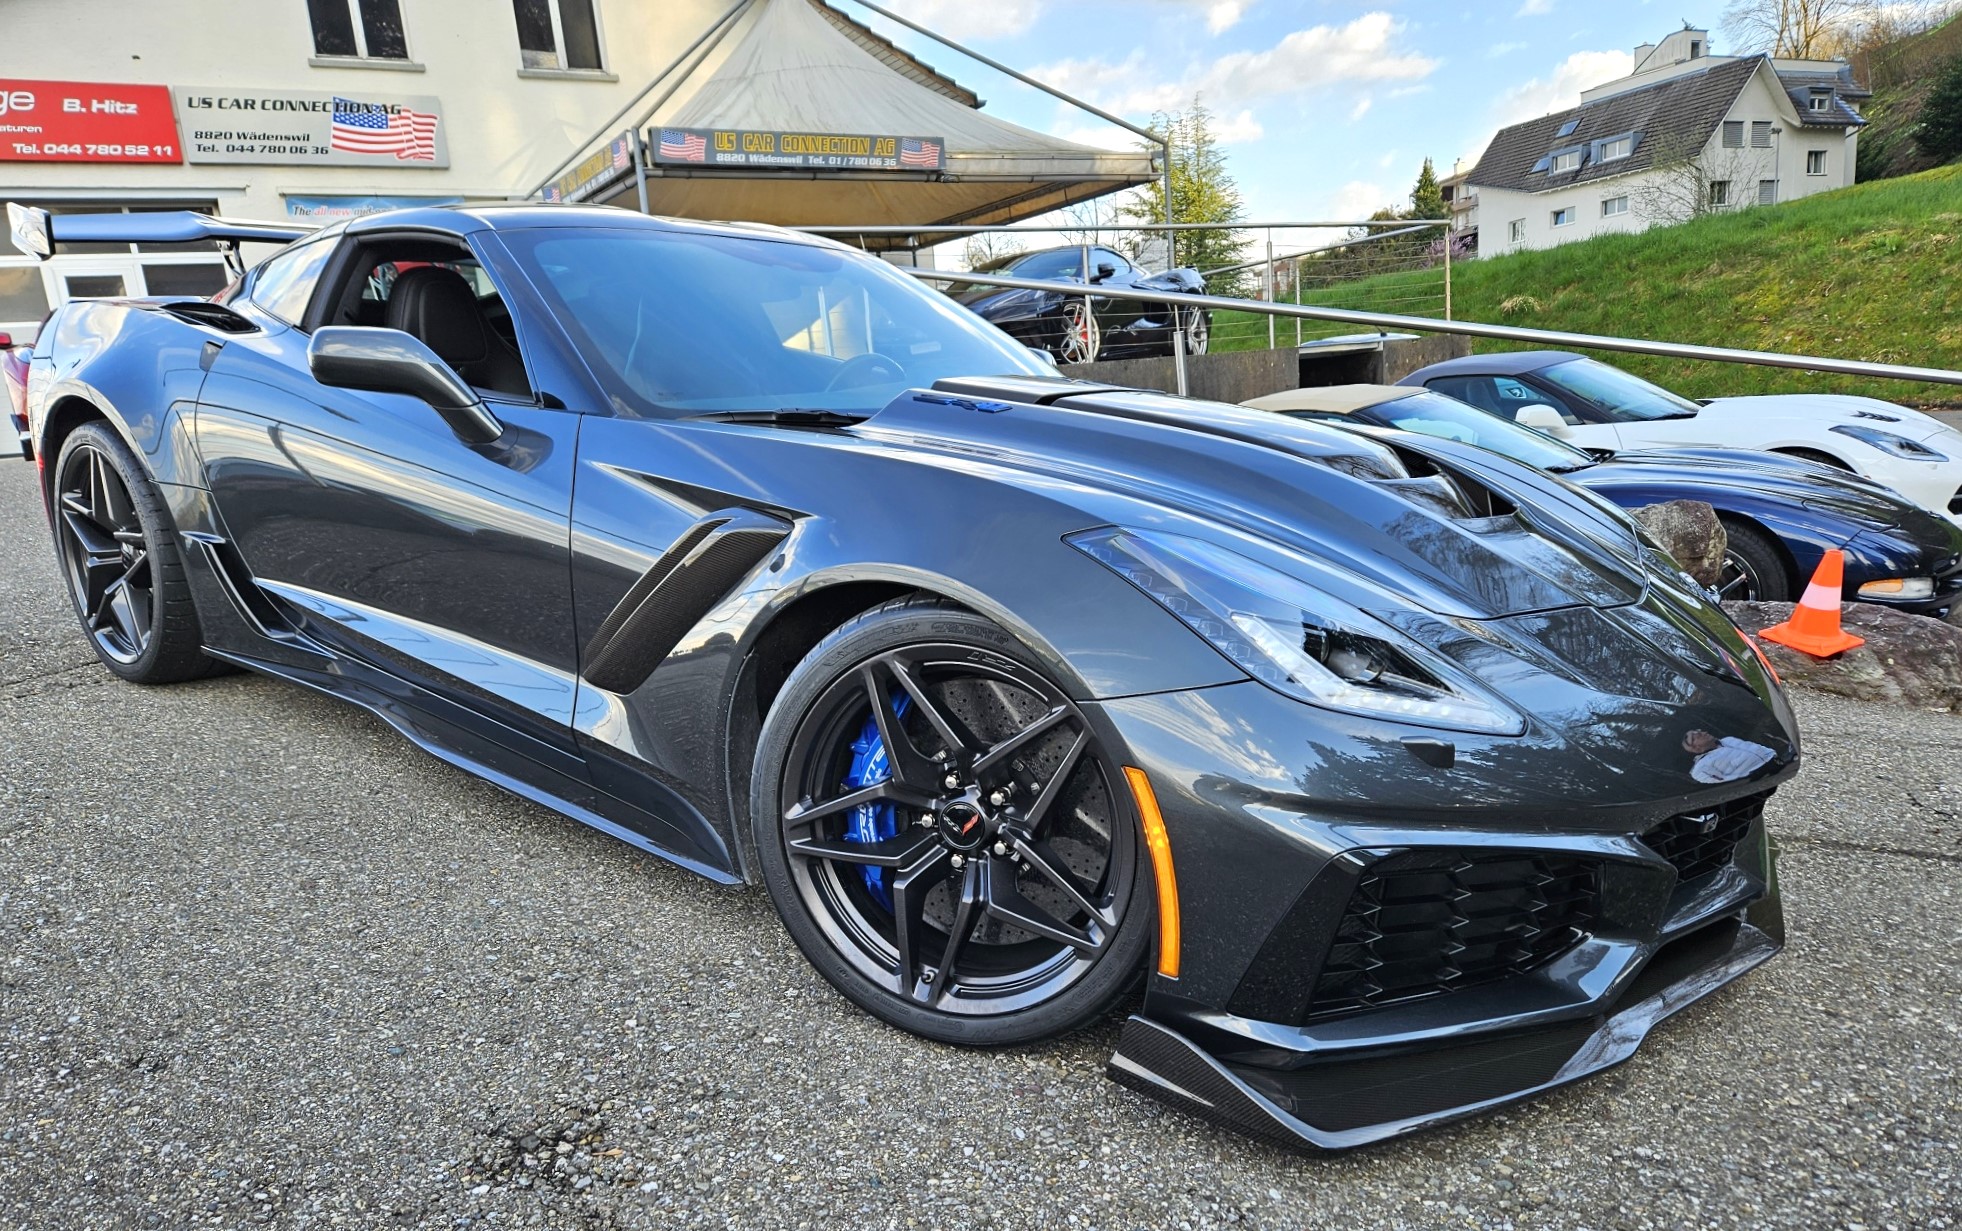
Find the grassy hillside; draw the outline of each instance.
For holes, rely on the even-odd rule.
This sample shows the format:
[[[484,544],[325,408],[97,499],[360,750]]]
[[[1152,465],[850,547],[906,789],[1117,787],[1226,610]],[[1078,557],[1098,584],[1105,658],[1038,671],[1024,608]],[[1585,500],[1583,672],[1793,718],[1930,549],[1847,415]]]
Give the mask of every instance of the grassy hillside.
[[[1768,207],[1753,208],[1635,234],[1605,236],[1554,248],[1453,265],[1455,318],[1560,330],[1962,369],[1962,164]],[[1772,368],[1605,354],[1599,356],[1692,396],[1811,391],[1857,392],[1923,405],[1962,405],[1962,387],[1880,382]],[[1435,270],[1374,278],[1314,297],[1322,304],[1363,309],[1437,285]],[[1504,344],[1478,342],[1479,349],[1506,349]]]

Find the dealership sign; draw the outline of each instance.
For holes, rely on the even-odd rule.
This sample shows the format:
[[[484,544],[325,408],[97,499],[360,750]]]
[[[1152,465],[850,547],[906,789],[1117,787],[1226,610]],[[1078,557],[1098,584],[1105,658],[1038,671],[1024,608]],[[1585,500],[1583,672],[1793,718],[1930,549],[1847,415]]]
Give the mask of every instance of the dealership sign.
[[[185,160],[192,163],[264,163],[440,169],[449,167],[447,137],[437,98],[367,91],[329,92],[215,89],[176,87],[173,91],[183,124]]]
[[[657,165],[857,170],[940,171],[946,166],[944,138],[935,138],[772,131],[670,128],[650,130],[647,143]]]
[[[0,161],[52,162],[177,163],[183,160],[167,88],[160,86],[0,79]]]
[[[592,199],[632,170],[632,139],[630,134],[623,134],[597,151],[544,189],[542,198],[550,203],[574,202]]]

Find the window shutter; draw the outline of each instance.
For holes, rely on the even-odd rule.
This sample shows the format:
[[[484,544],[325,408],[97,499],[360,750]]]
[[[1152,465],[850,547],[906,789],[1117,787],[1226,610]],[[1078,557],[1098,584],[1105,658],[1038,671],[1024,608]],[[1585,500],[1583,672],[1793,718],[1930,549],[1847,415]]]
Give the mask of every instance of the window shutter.
[[[1744,144],[1744,121],[1724,121],[1722,128],[1722,146],[1729,148],[1742,148]]]
[[[1756,148],[1768,148],[1772,145],[1771,136],[1772,123],[1765,121],[1759,121],[1751,123],[1751,147]]]

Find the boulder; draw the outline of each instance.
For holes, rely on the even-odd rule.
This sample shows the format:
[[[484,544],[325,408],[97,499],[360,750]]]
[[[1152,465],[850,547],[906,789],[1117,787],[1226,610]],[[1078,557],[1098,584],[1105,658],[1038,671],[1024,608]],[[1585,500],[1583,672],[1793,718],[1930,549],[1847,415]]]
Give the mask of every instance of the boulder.
[[[1887,702],[1934,709],[1962,709],[1962,629],[1942,620],[1899,612],[1874,603],[1842,604],[1842,626],[1866,640],[1866,644],[1824,661],[1763,638],[1758,641],[1785,684],[1862,700]],[[1792,603],[1726,602],[1722,607],[1741,628],[1752,634],[1791,618]]]
[[[1722,573],[1727,545],[1727,534],[1713,507],[1703,502],[1677,500],[1635,509],[1631,513],[1657,544],[1670,553],[1699,584],[1708,587],[1716,586]]]

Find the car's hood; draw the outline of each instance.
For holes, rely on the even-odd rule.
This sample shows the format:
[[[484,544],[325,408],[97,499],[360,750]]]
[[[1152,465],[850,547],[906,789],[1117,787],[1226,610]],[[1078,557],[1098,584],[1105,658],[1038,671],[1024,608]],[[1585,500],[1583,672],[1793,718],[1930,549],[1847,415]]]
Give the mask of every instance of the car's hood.
[[[1746,424],[1772,417],[1804,419],[1819,423],[1822,428],[1843,424],[1871,427],[1919,442],[1950,431],[1943,423],[1924,413],[1877,399],[1850,395],[1824,394],[1788,394],[1719,398],[1708,401],[1700,413]]]
[[[1799,503],[1857,524],[1860,528],[1888,528],[1929,519],[1931,515],[1886,488],[1848,473],[1801,460],[1773,461],[1770,455],[1741,450],[1658,450],[1617,453],[1612,459],[1567,476],[1582,486],[1605,494],[1617,488],[1640,487],[1647,490],[1674,485],[1683,487],[1682,498],[1722,504],[1721,493],[1749,493],[1756,496]]]
[[[1090,525],[1109,520],[1195,530],[1241,552],[1315,561],[1318,584],[1329,572],[1358,580],[1357,604],[1372,609],[1414,606],[1448,618],[1486,619],[1579,606],[1613,607],[1640,599],[1648,579],[1642,549],[1627,518],[1598,500],[1526,466],[1449,441],[1415,438],[1390,447],[1337,428],[1225,405],[1070,382],[1006,379],[942,382],[937,391],[903,396],[851,432],[867,442],[995,470],[1003,478],[1080,504]]]

